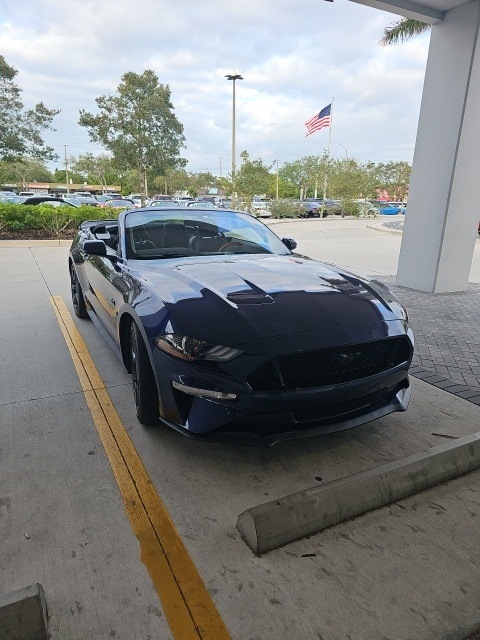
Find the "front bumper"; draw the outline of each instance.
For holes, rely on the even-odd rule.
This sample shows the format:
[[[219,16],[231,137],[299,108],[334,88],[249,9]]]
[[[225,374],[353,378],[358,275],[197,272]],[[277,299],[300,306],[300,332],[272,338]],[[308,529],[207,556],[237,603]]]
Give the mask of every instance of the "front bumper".
[[[163,422],[189,436],[214,441],[233,441],[251,444],[268,445],[281,441],[345,430],[374,420],[390,413],[407,409],[411,394],[408,369],[413,351],[413,336],[410,331],[408,335],[412,346],[410,356],[406,361],[385,371],[359,379],[341,383],[279,390],[255,391],[247,382],[245,358],[232,365],[230,372],[213,367],[199,367],[174,359],[157,349],[154,354],[160,400],[160,414]],[[229,394],[228,399],[203,395],[199,388]]]
[[[341,431],[365,424],[394,412],[407,410],[412,390],[408,381],[408,386],[396,389],[388,395],[378,394],[376,403],[365,405],[360,404],[356,408],[351,405],[345,404],[345,410],[334,417],[315,417],[313,412],[307,417],[307,413],[300,413],[302,419],[298,420],[298,415],[295,411],[275,412],[260,412],[245,414],[238,419],[233,420],[225,425],[207,433],[199,433],[164,418],[161,420],[172,428],[193,439],[222,443],[246,444],[252,446],[271,446],[279,442],[326,434]],[[205,408],[212,417],[216,414],[211,406],[201,408],[201,414],[205,416]],[[327,414],[332,405],[324,405],[320,410],[324,410]]]

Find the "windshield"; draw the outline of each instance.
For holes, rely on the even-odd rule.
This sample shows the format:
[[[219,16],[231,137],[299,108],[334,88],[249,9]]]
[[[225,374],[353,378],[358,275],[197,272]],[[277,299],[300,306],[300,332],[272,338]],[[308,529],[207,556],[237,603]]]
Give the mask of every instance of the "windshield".
[[[256,254],[260,253],[289,254],[290,252],[280,239],[269,228],[252,216],[240,212],[216,210],[177,209],[169,210],[143,210],[127,212],[125,219],[127,259],[155,259],[204,255],[241,254]]]

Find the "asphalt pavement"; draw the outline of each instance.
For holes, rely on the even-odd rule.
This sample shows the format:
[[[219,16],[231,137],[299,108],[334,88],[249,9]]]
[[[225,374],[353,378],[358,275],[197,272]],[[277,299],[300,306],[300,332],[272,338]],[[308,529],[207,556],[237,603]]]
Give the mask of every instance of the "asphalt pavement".
[[[480,256],[476,250],[470,282],[465,293],[433,295],[397,288],[393,282],[401,234],[370,226],[367,221],[325,219],[274,223],[277,234],[297,237],[300,252],[382,277],[407,305],[416,338],[411,404],[406,414],[395,414],[353,430],[264,449],[195,443],[167,429],[144,429],[135,421],[130,379],[89,321],[71,320],[85,344],[75,351],[81,356],[88,352],[99,375],[98,389],[109,393],[99,411],[102,416],[118,415],[118,445],[131,468],[143,465],[148,479],[138,481],[139,493],[155,491],[159,499],[153,515],[164,509],[168,528],[157,532],[166,558],[183,545],[187,555],[172,569],[174,586],[189,580],[188,556],[206,592],[204,596],[195,576],[183,591],[193,620],[192,632],[176,622],[180,614],[162,590],[163,560],[144,546],[144,533],[130,514],[134,500],[125,499],[123,475],[102,436],[78,367],[64,337],[51,298],[63,301],[71,314],[67,265],[68,243],[0,243],[0,316],[2,320],[0,391],[0,596],[39,583],[45,591],[51,640],[107,639],[126,640],[170,639],[303,640],[462,640],[480,627],[480,568],[477,551],[480,516],[480,472],[476,471],[392,503],[261,555],[253,554],[236,527],[237,515],[258,504],[352,477],[474,434],[479,430],[480,378],[478,323],[480,312]],[[196,623],[208,596],[224,627]],[[133,449],[122,448],[122,437]]]

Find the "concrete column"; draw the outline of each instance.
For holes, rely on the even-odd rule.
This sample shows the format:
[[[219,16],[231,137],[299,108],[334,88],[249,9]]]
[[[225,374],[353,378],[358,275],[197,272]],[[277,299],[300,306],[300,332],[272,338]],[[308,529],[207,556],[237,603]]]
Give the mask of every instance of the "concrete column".
[[[480,19],[480,0],[473,1],[446,12],[443,22],[433,25],[422,100],[405,224],[396,280],[396,284],[423,291],[440,293],[466,290],[480,217],[480,48],[478,40]]]

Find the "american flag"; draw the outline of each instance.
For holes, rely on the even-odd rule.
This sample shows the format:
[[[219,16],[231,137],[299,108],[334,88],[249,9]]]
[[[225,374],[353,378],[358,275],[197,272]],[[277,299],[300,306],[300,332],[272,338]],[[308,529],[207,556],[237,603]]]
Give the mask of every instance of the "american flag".
[[[317,114],[305,122],[307,129],[306,137],[307,136],[325,127],[329,127],[331,119],[331,103],[325,107]]]

